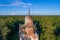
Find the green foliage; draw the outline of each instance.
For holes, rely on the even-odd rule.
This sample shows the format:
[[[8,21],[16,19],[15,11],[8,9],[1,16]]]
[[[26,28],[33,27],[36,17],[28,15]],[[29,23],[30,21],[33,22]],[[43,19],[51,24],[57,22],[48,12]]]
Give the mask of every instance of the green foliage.
[[[4,27],[1,29],[2,37],[3,35],[3,40],[8,40],[6,38],[8,34],[10,31],[11,30],[7,28],[9,27]]]
[[[10,30],[6,27],[4,27],[3,29],[2,27],[1,34],[2,32],[2,36],[6,36],[8,32],[9,34]]]
[[[60,34],[57,38],[57,40],[60,40]]]
[[[37,32],[39,36],[39,40],[60,40],[60,30],[59,32],[60,28],[60,16],[32,16],[36,29],[37,27]],[[19,40],[19,35],[18,37],[19,29],[19,24],[24,24],[25,19],[24,21],[25,16],[0,16],[0,37],[2,37],[1,40],[2,40],[6,39],[4,40]],[[3,38],[3,39],[2,39],[2,38]]]
[[[55,36],[53,35],[54,33],[55,27],[51,24],[53,23],[52,18],[53,17],[46,17],[41,21],[42,25],[41,23],[42,29],[42,33],[41,33],[43,40],[55,40]]]

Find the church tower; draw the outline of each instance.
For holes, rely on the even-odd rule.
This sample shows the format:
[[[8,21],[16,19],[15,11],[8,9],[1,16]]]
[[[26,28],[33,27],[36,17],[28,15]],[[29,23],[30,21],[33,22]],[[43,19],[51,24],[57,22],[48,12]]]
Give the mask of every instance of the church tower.
[[[33,20],[31,16],[30,15],[30,8],[28,11],[28,14],[25,18],[25,24],[21,25],[19,29],[20,29],[19,32],[20,30],[19,34],[20,32],[20,40],[38,40],[38,36],[36,32],[35,31],[33,23]]]
[[[30,8],[28,11],[28,14],[25,18],[25,24],[29,24],[33,25],[33,20],[31,16],[30,15]]]
[[[30,17],[30,10],[29,8],[28,14]]]

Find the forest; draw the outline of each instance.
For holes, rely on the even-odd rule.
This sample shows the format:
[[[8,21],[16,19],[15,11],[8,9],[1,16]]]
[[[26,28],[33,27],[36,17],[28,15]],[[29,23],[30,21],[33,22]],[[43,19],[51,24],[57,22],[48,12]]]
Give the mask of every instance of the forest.
[[[39,40],[60,40],[60,16],[32,16],[33,20],[33,22],[36,28],[37,28],[37,32],[39,36]],[[0,40],[19,40],[19,24],[22,24],[20,25],[24,24],[25,20],[25,16],[0,16]]]

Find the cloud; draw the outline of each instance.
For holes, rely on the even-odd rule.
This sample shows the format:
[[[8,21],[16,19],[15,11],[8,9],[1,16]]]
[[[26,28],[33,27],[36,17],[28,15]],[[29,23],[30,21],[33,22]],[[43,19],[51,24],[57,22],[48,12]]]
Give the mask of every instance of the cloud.
[[[38,6],[39,5],[35,5],[36,9]]]
[[[11,15],[15,15],[15,13],[11,13]]]
[[[1,4],[0,4],[1,7],[3,5]]]
[[[14,2],[10,4],[0,4],[0,6],[18,6],[27,7],[31,7],[33,5],[30,3],[18,2],[19,1],[15,2]]]
[[[21,2],[21,6],[24,7],[31,7],[33,5],[31,3],[27,3]]]
[[[14,2],[10,4],[0,4],[0,6],[19,6],[20,4],[20,2]]]
[[[0,4],[0,6],[15,6],[20,7],[20,6],[25,8],[32,7],[38,7],[38,5],[34,5],[30,3],[27,3],[17,0],[16,1],[9,4]]]
[[[28,6],[24,5],[22,7],[26,8]]]
[[[20,4],[20,2],[15,2],[13,3],[12,3],[8,6],[19,6]]]
[[[4,4],[0,4],[0,6],[6,6]]]
[[[7,6],[9,5],[1,4],[0,5],[1,6]]]

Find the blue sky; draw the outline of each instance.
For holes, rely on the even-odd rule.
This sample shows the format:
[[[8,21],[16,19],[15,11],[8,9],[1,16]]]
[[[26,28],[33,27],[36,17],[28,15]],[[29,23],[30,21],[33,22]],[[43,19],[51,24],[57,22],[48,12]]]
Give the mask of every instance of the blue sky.
[[[27,15],[28,11],[29,6],[30,7],[31,15],[60,15],[60,0],[0,0],[0,15]]]

